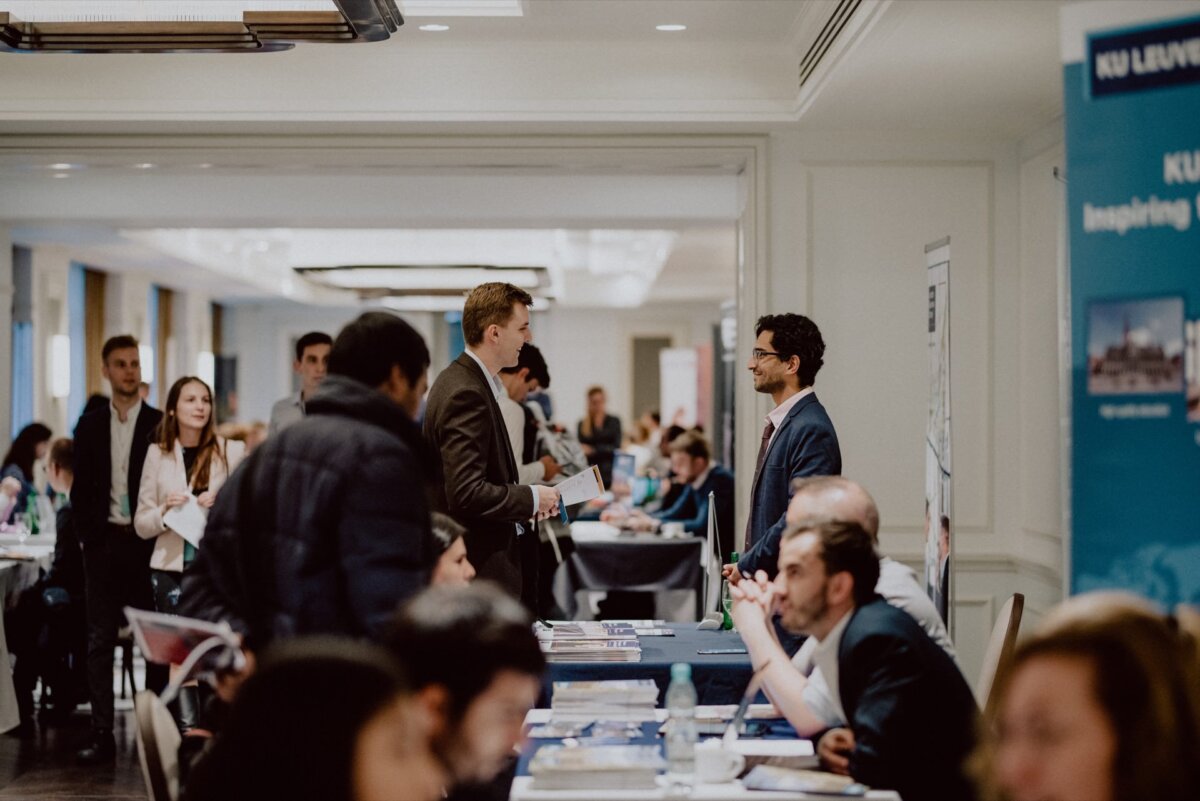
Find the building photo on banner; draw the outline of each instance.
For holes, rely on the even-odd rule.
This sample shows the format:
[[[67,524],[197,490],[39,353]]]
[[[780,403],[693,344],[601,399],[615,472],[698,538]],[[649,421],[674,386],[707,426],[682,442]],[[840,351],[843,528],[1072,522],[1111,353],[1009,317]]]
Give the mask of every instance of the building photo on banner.
[[[1200,801],[1200,0],[0,0],[0,745],[0,801],[70,798],[104,801],[608,801],[812,801],[837,796],[883,801]]]

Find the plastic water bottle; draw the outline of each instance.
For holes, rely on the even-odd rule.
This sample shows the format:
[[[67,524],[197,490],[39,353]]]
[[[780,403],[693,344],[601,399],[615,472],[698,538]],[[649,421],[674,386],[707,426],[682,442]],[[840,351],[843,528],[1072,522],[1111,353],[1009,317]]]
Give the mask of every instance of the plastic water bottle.
[[[691,679],[691,665],[686,663],[674,663],[671,670],[671,679],[666,696],[668,715],[665,747],[671,791],[675,794],[686,793],[694,782],[695,772],[695,749],[698,737],[695,715],[697,698],[695,689]]]

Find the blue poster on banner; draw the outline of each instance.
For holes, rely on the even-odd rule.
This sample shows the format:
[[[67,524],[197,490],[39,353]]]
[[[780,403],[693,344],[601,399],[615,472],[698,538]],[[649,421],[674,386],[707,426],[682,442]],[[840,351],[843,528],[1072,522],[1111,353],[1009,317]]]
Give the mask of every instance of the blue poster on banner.
[[[1126,588],[1168,605],[1200,601],[1200,327],[1200,72],[1200,16],[1122,28],[1085,30],[1083,58],[1064,59],[1070,264],[1072,411],[1072,520],[1070,588],[1073,593],[1104,588]]]

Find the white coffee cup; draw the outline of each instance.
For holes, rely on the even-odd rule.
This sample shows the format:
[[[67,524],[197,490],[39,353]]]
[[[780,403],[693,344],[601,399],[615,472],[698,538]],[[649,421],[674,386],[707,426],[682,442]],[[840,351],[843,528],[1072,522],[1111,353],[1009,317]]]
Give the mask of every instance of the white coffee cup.
[[[745,767],[745,757],[738,753],[724,749],[720,740],[713,739],[705,741],[697,745],[695,752],[696,775],[700,782],[712,784],[730,782],[741,774]]]
[[[664,538],[680,538],[685,535],[684,524],[678,521],[667,521],[662,524],[660,531]]]

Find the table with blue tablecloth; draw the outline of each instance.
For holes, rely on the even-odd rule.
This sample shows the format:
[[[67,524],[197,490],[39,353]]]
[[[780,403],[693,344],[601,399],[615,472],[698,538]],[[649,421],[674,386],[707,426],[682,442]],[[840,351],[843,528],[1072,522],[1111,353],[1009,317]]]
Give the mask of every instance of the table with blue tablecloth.
[[[672,797],[663,785],[653,789],[629,790],[535,790],[529,772],[529,763],[538,749],[544,745],[561,744],[562,740],[544,739],[530,740],[526,743],[515,769],[515,776],[510,789],[510,801],[595,801],[598,797],[609,801],[656,801]],[[831,796],[800,793],[747,790],[739,780],[714,784],[696,783],[687,797],[693,801],[743,801],[747,799],[766,801],[818,801]],[[658,733],[665,711],[659,710],[659,720],[640,724],[640,735],[629,742],[633,745],[661,745],[662,739]],[[763,721],[769,726],[765,739],[796,739],[796,732],[785,720]],[[870,790],[865,797],[870,801],[901,801],[897,793],[887,790]],[[534,710],[527,719],[527,725],[545,721],[547,713],[541,710]]]
[[[663,627],[676,633],[674,637],[643,636],[639,638],[642,650],[640,662],[591,662],[550,664],[543,679],[543,692],[538,706],[549,706],[553,682],[576,680],[653,679],[659,687],[658,705],[663,706],[672,663],[683,662],[690,663],[699,704],[712,705],[738,703],[752,674],[749,656],[745,653],[709,655],[696,653],[702,650],[745,650],[740,636],[734,631],[698,630],[695,623],[667,624]]]

